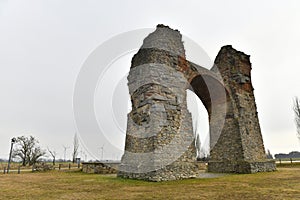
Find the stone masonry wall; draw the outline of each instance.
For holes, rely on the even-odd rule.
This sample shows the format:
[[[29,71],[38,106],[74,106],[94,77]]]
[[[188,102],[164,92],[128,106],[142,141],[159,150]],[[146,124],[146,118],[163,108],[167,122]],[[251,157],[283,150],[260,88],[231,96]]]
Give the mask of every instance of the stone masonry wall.
[[[87,173],[105,174],[116,174],[118,170],[119,164],[121,163],[114,162],[110,163],[106,162],[107,163],[99,162],[86,162],[82,163],[82,172]]]
[[[223,46],[215,60],[215,64],[223,79],[225,87],[228,92],[227,107],[225,123],[220,137],[215,146],[211,150],[211,160],[209,166],[209,171],[227,172],[250,173],[260,171],[270,171],[275,170],[275,164],[266,160],[265,149],[263,143],[253,91],[253,87],[251,81],[251,64],[249,58],[249,56],[232,48],[231,46]],[[262,167],[264,162],[267,167]]]

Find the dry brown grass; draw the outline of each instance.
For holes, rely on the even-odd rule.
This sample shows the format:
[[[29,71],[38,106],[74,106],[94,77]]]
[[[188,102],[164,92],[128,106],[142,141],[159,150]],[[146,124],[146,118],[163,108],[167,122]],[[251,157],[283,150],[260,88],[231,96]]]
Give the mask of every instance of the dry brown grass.
[[[277,172],[242,175],[230,175],[216,178],[204,179],[195,179],[157,183],[148,182],[133,180],[128,180],[116,178],[115,175],[106,175],[86,174],[79,172],[62,172],[54,171],[43,173],[7,174],[0,174],[0,199],[82,199],[269,199],[300,199],[300,168],[279,168]]]

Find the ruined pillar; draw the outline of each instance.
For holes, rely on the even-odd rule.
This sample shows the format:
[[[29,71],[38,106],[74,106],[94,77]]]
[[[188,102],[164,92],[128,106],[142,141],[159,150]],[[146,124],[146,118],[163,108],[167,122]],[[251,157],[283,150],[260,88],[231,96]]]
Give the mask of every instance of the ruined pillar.
[[[215,60],[215,64],[222,77],[227,93],[227,107],[224,126],[217,141],[211,141],[211,150],[208,170],[212,172],[224,172],[247,173],[253,173],[261,171],[271,171],[275,170],[275,165],[274,161],[267,161],[258,116],[251,79],[251,63],[248,55],[234,49],[230,46],[223,46]],[[211,132],[213,138],[213,132]]]
[[[154,181],[172,180],[195,177],[197,172],[197,168],[195,164],[196,154],[191,115],[187,108],[186,95],[186,89],[190,86],[183,73],[177,70],[179,65],[184,65],[185,61],[185,51],[183,46],[181,34],[177,31],[162,25],[158,25],[156,31],[152,33],[145,39],[141,48],[133,58],[131,68],[128,77],[128,84],[132,105],[132,111],[128,114],[127,129],[125,147],[125,152],[122,158],[118,175],[119,177],[139,179]]]

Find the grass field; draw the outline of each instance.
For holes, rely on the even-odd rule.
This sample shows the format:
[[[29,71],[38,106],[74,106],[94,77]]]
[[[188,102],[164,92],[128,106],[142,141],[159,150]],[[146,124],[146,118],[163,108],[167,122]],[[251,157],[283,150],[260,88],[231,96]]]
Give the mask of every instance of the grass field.
[[[64,172],[54,171],[39,173],[9,174],[0,174],[0,199],[101,199],[241,199],[300,199],[300,166],[291,168],[287,167],[283,168],[279,167],[277,172],[237,175],[228,175],[216,178],[202,179],[194,179],[156,183],[133,180],[127,180],[118,178],[114,175],[107,175],[87,174],[80,172]]]

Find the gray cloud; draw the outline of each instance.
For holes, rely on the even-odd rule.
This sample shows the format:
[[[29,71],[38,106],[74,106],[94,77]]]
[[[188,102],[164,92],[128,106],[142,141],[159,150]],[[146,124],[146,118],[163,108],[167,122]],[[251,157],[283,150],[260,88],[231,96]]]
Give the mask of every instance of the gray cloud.
[[[133,1],[111,1],[107,2],[89,1],[0,1],[0,89],[1,93],[0,116],[0,158],[8,155],[10,137],[24,134],[33,134],[38,138],[43,146],[49,146],[56,149],[62,158],[63,152],[62,144],[71,146],[76,127],[74,121],[72,106],[72,98],[75,81],[82,65],[92,51],[103,42],[120,33],[140,28],[153,28],[159,23],[163,23],[177,29],[200,45],[207,53],[209,57],[213,60],[222,45],[231,44],[239,50],[251,55],[251,61],[253,65],[253,81],[260,120],[266,147],[273,152],[287,152],[299,148],[299,144],[296,140],[296,132],[293,120],[292,99],[296,95],[300,96],[298,76],[300,72],[299,50],[300,42],[299,11],[300,5],[298,1],[253,1],[249,2],[233,1],[151,1],[145,2]],[[103,144],[99,141],[92,141],[96,153],[100,152],[99,147]],[[122,61],[119,65],[129,65],[128,61]],[[198,58],[194,55],[188,54],[192,60]]]

